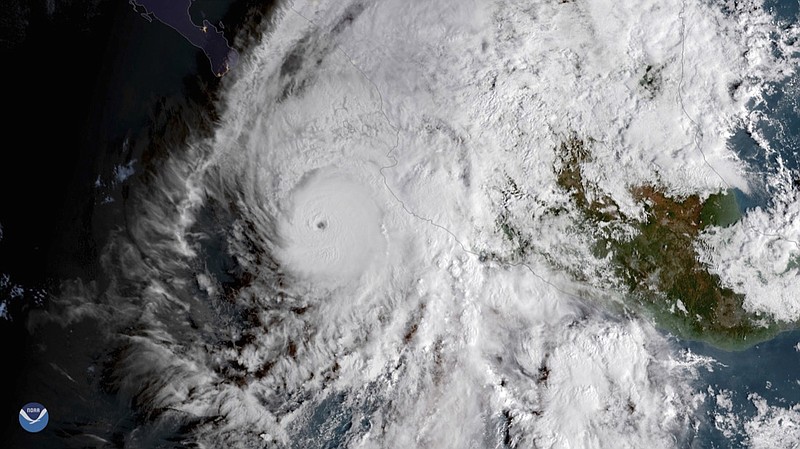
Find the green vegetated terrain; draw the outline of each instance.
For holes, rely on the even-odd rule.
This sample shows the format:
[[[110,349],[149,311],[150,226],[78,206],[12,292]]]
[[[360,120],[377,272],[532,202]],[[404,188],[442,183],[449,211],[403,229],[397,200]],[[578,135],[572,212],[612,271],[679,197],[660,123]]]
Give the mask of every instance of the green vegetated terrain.
[[[631,186],[630,191],[633,197],[643,205],[647,213],[646,221],[629,218],[620,213],[615,201],[587,183],[583,176],[582,165],[592,160],[588,144],[583,140],[571,136],[556,148],[557,163],[554,168],[559,187],[565,190],[585,219],[583,225],[595,238],[593,251],[598,258],[608,258],[620,284],[637,307],[642,306],[653,316],[658,324],[684,338],[705,341],[725,349],[742,349],[774,336],[780,329],[776,325],[743,309],[743,296],[721,285],[720,279],[699,262],[694,248],[695,240],[703,229],[709,226],[728,226],[740,218],[740,211],[733,192],[720,192],[703,201],[696,195],[680,198],[669,197],[655,185]],[[615,224],[628,224],[638,231],[631,237],[616,237],[607,230]]]

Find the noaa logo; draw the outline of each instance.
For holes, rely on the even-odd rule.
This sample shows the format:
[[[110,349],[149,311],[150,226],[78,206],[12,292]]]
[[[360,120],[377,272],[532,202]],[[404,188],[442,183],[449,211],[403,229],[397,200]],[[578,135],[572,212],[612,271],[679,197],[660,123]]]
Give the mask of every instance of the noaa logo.
[[[32,402],[23,406],[19,413],[19,422],[23,429],[29,432],[34,433],[41,431],[47,426],[49,419],[48,410],[41,404]]]

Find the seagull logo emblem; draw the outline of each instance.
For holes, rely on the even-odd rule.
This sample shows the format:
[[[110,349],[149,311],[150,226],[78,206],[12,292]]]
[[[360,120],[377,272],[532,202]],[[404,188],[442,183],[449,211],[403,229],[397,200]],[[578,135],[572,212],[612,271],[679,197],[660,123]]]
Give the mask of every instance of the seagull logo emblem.
[[[34,419],[30,418],[24,410],[20,410],[20,416],[27,421],[29,425],[34,424],[40,421],[45,417],[47,413],[47,409],[43,409],[38,417],[39,418]]]
[[[39,432],[45,428],[49,420],[49,415],[47,409],[42,405],[38,403],[28,403],[19,410],[19,421],[24,430],[33,433]]]

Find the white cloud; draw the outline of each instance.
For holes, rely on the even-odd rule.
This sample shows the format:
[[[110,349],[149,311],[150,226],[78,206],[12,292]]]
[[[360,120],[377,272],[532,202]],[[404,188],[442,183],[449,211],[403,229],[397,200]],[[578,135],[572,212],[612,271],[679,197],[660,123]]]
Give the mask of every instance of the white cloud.
[[[133,165],[136,161],[131,159],[127,164],[123,165],[118,165],[114,167],[114,181],[116,184],[120,184],[127,180],[131,176],[136,172]],[[98,180],[94,183],[97,187],[100,181],[98,177]]]
[[[758,410],[757,414],[745,423],[744,427],[748,438],[749,447],[756,449],[796,449],[800,440],[800,404],[788,407],[770,406],[767,401],[754,392],[749,397]]]
[[[693,377],[713,362],[690,353],[679,354],[646,322],[615,317],[602,308],[605,294],[554,270],[550,261],[531,256],[523,267],[479,259],[481,250],[509,250],[496,226],[498,189],[513,178],[524,201],[510,205],[538,250],[569,266],[602,270],[583,237],[574,232],[575,215],[544,218],[540,211],[565,205],[565,196],[554,187],[552,148],[570,132],[596,140],[586,174],[631,213],[640,213],[627,194],[628,185],[658,179],[671,193],[712,192],[728,182],[747,189],[747,182],[724,142],[764,78],[787,68],[770,53],[768,16],[756,9],[726,16],[704,2],[656,1],[626,2],[412,2],[396,0],[371,4],[340,35],[327,34],[347,5],[335,2],[298,3],[278,14],[265,41],[228,76],[219,127],[214,138],[192,142],[183,153],[174,152],[132,204],[129,234],[109,244],[103,265],[119,270],[100,304],[68,309],[72,317],[99,316],[134,330],[117,362],[114,379],[123,397],[136,399],[149,412],[221,417],[196,428],[196,437],[212,448],[250,437],[280,446],[301,440],[318,447],[320,438],[343,438],[351,447],[485,447],[506,439],[526,446],[603,448],[674,447],[690,426],[701,396],[690,388]],[[200,243],[219,230],[197,228],[196,213],[209,200],[233,218],[222,226],[228,254],[249,279],[221,301]],[[648,65],[660,68],[661,83],[648,93],[640,83]],[[292,51],[302,63],[280,72]],[[732,98],[727,89],[734,80],[744,83]],[[349,423],[351,432],[337,431],[338,423]],[[316,232],[323,221],[330,239]],[[201,328],[187,330],[195,316]]]
[[[741,221],[728,228],[710,230],[704,234],[698,247],[701,259],[709,264],[713,272],[718,275],[725,285],[745,295],[745,307],[750,311],[767,314],[775,319],[790,322],[800,319],[800,297],[797,292],[800,285],[800,201],[787,185],[782,192],[773,197],[773,206],[768,210],[757,208],[748,212]]]

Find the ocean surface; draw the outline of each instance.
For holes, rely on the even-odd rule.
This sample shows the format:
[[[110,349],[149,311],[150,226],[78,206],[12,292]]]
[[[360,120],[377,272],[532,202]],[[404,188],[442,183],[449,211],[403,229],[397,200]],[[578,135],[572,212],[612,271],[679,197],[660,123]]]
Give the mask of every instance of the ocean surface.
[[[73,223],[75,227],[91,226],[96,246],[102,244],[109,229],[124,223],[125,180],[139,172],[142,159],[149,157],[146,145],[154,107],[170,98],[178,99],[192,95],[190,78],[198,77],[208,66],[206,58],[172,29],[144,20],[124,5],[117,11],[106,52],[101,56],[106,63],[97,77],[96,89],[89,108],[85,150],[91,153],[90,166],[70,181],[83,186],[65,201],[72,202],[88,191],[84,204],[73,205],[91,216]],[[11,400],[21,403],[33,400],[44,403],[58,414],[53,419],[55,430],[37,441],[56,447],[68,439],[74,447],[92,444],[92,437],[85,435],[72,440],[71,432],[77,429],[98,435],[111,434],[110,442],[119,445],[132,442],[126,433],[142,419],[101,384],[105,360],[102,355],[86,349],[96,345],[97,330],[86,324],[74,328],[70,336],[43,349],[44,358],[21,358],[17,363],[32,375],[20,382],[21,387]],[[771,340],[737,352],[722,351],[706,344],[675,339],[677,347],[715,360],[708,369],[700,370],[698,389],[707,393],[702,424],[692,438],[692,447],[703,448],[745,447],[745,437],[740,433],[729,435],[715,425],[716,416],[732,413],[745,420],[758,414],[751,395],[756,394],[772,406],[787,407],[800,402],[800,331],[787,331]],[[731,140],[731,145],[753,173],[770,173],[781,161],[800,178],[800,76],[796,76],[755,107],[770,119],[760,122],[761,130],[775,152],[766,153],[746,130],[741,130]],[[342,409],[343,398],[331,397],[318,408],[310,422],[314,427],[298,433],[307,437],[298,441],[298,446],[337,448],[352,425],[351,412]],[[769,206],[773,186],[762,184],[746,194],[737,190],[737,199],[744,210]],[[197,0],[193,13],[195,20],[216,23],[225,16],[227,2]],[[96,272],[98,260],[91,260],[91,250],[79,256],[84,265],[61,272],[54,270],[52,276],[90,275]],[[778,16],[787,20],[800,20],[800,1],[769,1]],[[89,377],[95,376],[96,383],[89,385],[104,393],[98,394],[69,380],[67,373],[90,366]],[[178,443],[190,429],[177,426],[150,433]],[[732,409],[722,409],[715,398],[718,393],[726,393],[732,402]],[[210,240],[209,255],[224,253]],[[48,353],[61,364],[56,368],[47,362]],[[229,267],[215,268],[221,279]],[[212,266],[226,262],[220,258],[210,260]],[[57,354],[74,353],[75,358],[65,359]],[[95,422],[88,422],[90,415],[103,417]],[[83,231],[66,229],[65,234],[73,235]],[[60,331],[54,327],[43,331],[55,334]],[[63,420],[63,416],[76,416],[76,421]],[[13,444],[23,444],[29,440],[17,439]],[[153,442],[137,441],[144,447]],[[364,421],[359,423],[367,429],[370,424]],[[15,227],[3,222],[7,230]]]
[[[717,361],[710,370],[700,370],[700,384],[711,387],[705,400],[706,420],[694,438],[693,447],[712,448],[747,447],[744,436],[740,433],[728,438],[715,424],[715,418],[731,413],[745,421],[757,415],[759,411],[749,395],[756,394],[770,405],[785,408],[800,403],[800,330],[782,332],[772,340],[758,344],[746,350],[730,352],[717,349],[705,343],[678,341],[680,346],[697,354],[710,357]],[[800,75],[796,74],[787,81],[775,87],[762,104],[754,105],[754,110],[763,114],[764,118],[758,125],[758,129],[767,140],[772,151],[765,151],[747,130],[742,129],[731,138],[730,145],[746,164],[754,180],[767,179],[767,175],[778,169],[781,163],[795,174],[795,188],[800,188]],[[744,210],[769,207],[775,186],[756,183],[751,193],[736,192],[739,205]],[[791,0],[767,1],[767,7],[774,11],[778,18],[795,23],[800,19],[800,2]],[[720,392],[728,392],[732,403],[732,411],[718,406],[715,395]]]
[[[98,251],[107,241],[110,231],[125,225],[125,207],[130,181],[142,172],[143,160],[153,157],[151,138],[163,134],[157,122],[159,112],[181,124],[181,107],[205,95],[197,90],[204,84],[212,86],[217,82],[205,55],[174,30],[158,22],[147,22],[125,2],[78,2],[47,12],[33,5],[26,36],[17,47],[3,49],[8,60],[19,65],[5,74],[17,89],[35,92],[42,101],[21,102],[8,128],[18,130],[39,119],[47,129],[28,137],[30,147],[7,153],[12,163],[0,157],[0,224],[4,233],[0,241],[0,277],[5,276],[7,286],[0,283],[0,295],[15,286],[21,295],[8,301],[7,316],[0,324],[2,339],[14,342],[14,349],[5,353],[6,385],[14,385],[1,393],[3,407],[0,437],[4,447],[94,447],[100,440],[70,438],[71,429],[81,428],[97,435],[117,435],[111,443],[121,445],[124,433],[138,419],[129,406],[96,383],[73,382],[67,372],[84,374],[98,381],[103,371],[98,330],[89,322],[76,326],[65,337],[60,326],[39,328],[32,337],[25,318],[46,306],[49,297],[61,294],[61,280],[81,278],[104,282]],[[20,430],[16,418],[19,405],[32,401],[43,401],[51,414],[49,429],[33,438]],[[194,18],[219,24],[235,1],[201,1],[191,10]],[[23,75],[27,71],[48,73],[52,80],[40,86]],[[35,183],[48,186],[43,197]],[[95,425],[86,423],[97,417]],[[238,27],[232,22],[231,33]]]
[[[710,388],[704,402],[705,416],[700,416],[704,421],[694,438],[692,447],[713,448],[729,448],[748,447],[743,434],[737,432],[731,437],[726,437],[721,429],[715,426],[716,416],[724,416],[730,413],[745,422],[758,414],[757,408],[749,395],[756,394],[770,406],[786,408],[800,402],[800,331],[795,330],[782,333],[772,340],[761,343],[743,351],[730,352],[717,349],[705,343],[681,341],[680,345],[693,353],[710,357],[717,361],[708,368],[700,370],[699,390],[706,385]],[[731,410],[720,407],[715,397],[720,393],[724,393],[730,398],[732,405]]]

